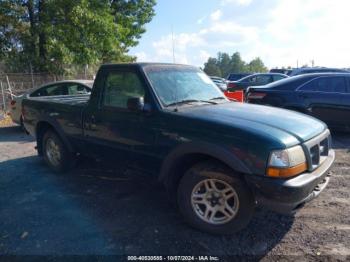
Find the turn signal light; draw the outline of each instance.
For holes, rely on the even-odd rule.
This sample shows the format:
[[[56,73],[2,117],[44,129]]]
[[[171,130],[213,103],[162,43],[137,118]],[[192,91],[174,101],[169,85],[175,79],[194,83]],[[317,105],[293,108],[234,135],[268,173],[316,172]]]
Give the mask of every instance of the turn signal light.
[[[285,178],[295,176],[307,170],[307,166],[306,162],[295,166],[287,168],[281,168],[271,167],[267,168],[267,175],[271,177],[281,178]]]

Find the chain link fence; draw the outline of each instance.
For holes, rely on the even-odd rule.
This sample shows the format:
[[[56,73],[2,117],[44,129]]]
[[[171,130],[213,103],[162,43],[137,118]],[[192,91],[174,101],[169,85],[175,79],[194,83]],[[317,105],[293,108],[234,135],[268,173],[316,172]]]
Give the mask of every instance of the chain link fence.
[[[6,73],[0,74],[0,115],[6,113],[9,109],[9,105],[12,98],[22,94],[29,89],[35,88],[48,83],[58,81],[72,79],[80,79],[93,80],[95,75],[90,73],[85,72],[83,73],[79,73],[69,76],[59,76],[47,73],[34,73],[30,74],[26,73]]]

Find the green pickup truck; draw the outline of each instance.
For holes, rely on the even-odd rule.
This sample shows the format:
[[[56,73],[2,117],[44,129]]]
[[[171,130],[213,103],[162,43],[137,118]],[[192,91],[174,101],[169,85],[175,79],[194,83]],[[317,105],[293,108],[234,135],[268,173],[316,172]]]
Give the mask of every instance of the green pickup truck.
[[[191,225],[204,231],[217,234],[228,234],[244,228],[249,222],[256,206],[284,213],[293,213],[305,203],[316,197],[329,183],[329,170],[336,156],[331,148],[331,137],[326,125],[318,120],[300,113],[269,107],[232,102],[228,101],[214,83],[198,68],[185,65],[149,63],[103,65],[98,71],[91,95],[37,98],[24,99],[23,104],[23,116],[25,128],[36,138],[38,152],[55,172],[63,172],[73,168],[78,155],[137,165],[147,168],[157,175],[186,221]]]

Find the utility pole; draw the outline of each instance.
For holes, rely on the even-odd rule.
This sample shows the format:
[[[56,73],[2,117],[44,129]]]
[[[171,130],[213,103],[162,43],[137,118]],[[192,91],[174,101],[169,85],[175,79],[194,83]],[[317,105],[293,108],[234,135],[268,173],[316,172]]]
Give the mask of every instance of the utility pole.
[[[3,105],[3,111],[6,112],[6,107],[5,94],[3,86],[3,82],[1,81],[0,83],[2,95]]]
[[[172,47],[173,59],[173,63],[175,63],[175,52],[174,41],[173,26],[172,24],[171,28],[172,36]]]

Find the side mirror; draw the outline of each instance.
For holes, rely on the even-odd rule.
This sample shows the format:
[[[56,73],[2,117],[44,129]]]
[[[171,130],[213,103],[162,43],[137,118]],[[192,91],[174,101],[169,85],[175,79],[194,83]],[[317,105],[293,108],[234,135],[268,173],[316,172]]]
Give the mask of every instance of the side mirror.
[[[128,98],[127,103],[127,108],[131,111],[137,112],[138,111],[143,111],[144,107],[144,101],[143,97],[130,97],[132,98]]]

